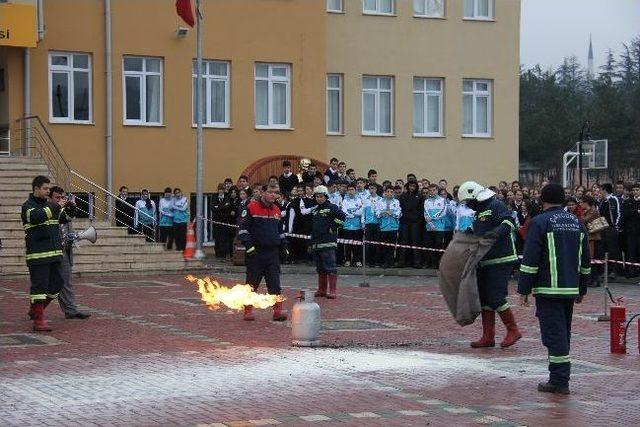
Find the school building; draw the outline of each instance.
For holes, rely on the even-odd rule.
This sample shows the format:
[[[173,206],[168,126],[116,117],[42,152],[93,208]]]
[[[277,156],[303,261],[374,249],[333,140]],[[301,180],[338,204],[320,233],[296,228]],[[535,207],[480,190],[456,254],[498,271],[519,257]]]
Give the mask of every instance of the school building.
[[[331,157],[338,157],[363,176],[373,166],[382,178],[404,177],[409,171],[432,180],[447,177],[452,183],[472,178],[488,184],[517,178],[520,0],[202,0],[204,76],[204,137],[205,191],[210,192],[226,177],[236,178],[247,169],[258,176],[261,168],[273,168],[284,158],[300,156],[325,162]],[[194,114],[194,60],[196,52],[196,31],[176,16],[175,0],[0,0],[0,152],[11,152],[12,130],[25,115],[38,115],[71,168],[115,193],[121,184],[133,190],[180,186],[186,194],[195,191],[196,128]]]

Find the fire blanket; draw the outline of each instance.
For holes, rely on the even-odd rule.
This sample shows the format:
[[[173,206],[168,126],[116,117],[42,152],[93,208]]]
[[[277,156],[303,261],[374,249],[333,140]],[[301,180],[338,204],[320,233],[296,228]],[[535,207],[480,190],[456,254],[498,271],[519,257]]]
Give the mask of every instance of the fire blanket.
[[[481,311],[481,306],[478,293],[476,269],[479,262],[491,248],[495,240],[483,238],[467,233],[456,233],[453,239],[442,256],[439,267],[439,284],[441,292],[451,313],[459,325],[463,326],[472,324]]]

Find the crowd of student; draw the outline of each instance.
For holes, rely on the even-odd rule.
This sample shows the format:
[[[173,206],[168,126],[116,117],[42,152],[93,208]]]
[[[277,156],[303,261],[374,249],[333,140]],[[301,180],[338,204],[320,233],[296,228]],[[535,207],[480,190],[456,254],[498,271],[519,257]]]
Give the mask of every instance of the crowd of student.
[[[329,191],[329,200],[343,210],[347,219],[339,237],[347,240],[382,242],[390,245],[365,244],[340,244],[337,253],[338,263],[345,266],[362,266],[363,261],[370,267],[390,267],[437,268],[441,252],[393,246],[398,245],[444,250],[455,232],[465,232],[470,230],[475,212],[458,200],[458,185],[451,187],[445,178],[435,182],[409,174],[403,179],[379,181],[376,169],[369,170],[366,177],[360,177],[344,163],[332,158],[328,170],[320,171],[313,163],[299,175],[293,174],[291,162],[283,161],[281,176],[271,176],[266,183],[250,183],[246,176],[241,176],[235,185],[229,177],[219,184],[208,208],[207,217],[212,223],[216,257],[222,259],[232,256],[237,224],[246,205],[253,198],[259,198],[264,184],[279,184],[280,192],[277,201],[282,213],[283,232],[298,235],[310,235],[315,202],[312,192],[317,185],[326,185]],[[624,260],[631,263],[640,263],[640,183],[593,184],[589,189],[582,186],[565,189],[565,209],[574,214],[590,229],[589,240],[593,258],[602,260],[607,252],[610,260]],[[187,200],[177,188],[172,192],[167,188],[157,210],[146,189],[142,193],[142,199],[134,201],[133,226],[148,235],[157,220],[159,241],[166,241],[170,249],[172,239],[176,240],[177,250],[183,248],[186,223],[189,217]],[[503,181],[489,188],[512,210],[517,232],[514,240],[519,254],[522,250],[531,218],[541,212],[540,190],[547,182],[528,187],[515,180],[510,184]],[[291,236],[289,240],[290,256],[283,262],[302,263],[311,262],[306,239]],[[610,270],[612,276],[624,273],[635,278],[640,271],[637,267],[614,264]],[[596,268],[596,275],[602,271]]]

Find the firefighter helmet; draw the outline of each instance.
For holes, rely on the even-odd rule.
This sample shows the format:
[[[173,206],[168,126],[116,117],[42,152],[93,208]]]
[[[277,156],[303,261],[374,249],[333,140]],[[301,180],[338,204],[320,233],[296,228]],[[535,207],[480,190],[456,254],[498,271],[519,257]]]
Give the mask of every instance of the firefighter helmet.
[[[472,181],[468,181],[463,183],[458,190],[458,196],[460,201],[471,200],[476,200],[480,202],[487,200],[496,194],[493,191],[484,187],[476,182]]]

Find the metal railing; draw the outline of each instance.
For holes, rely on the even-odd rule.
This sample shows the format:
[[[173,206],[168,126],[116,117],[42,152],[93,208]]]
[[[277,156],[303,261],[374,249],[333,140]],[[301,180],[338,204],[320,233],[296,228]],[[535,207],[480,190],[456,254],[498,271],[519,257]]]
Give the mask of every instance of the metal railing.
[[[16,120],[11,130],[10,139],[10,156],[30,157],[42,159],[49,169],[55,184],[62,187],[69,193],[76,197],[76,208],[91,221],[98,219],[109,221],[111,225],[116,225],[116,218],[131,224],[130,228],[140,235],[146,235],[151,241],[156,241],[156,221],[153,217],[153,228],[142,224],[140,229],[133,227],[136,207],[123,200],[119,200],[117,196],[73,169],[65,159],[50,133],[38,116],[29,116]],[[151,237],[143,232],[145,226]],[[146,215],[143,211],[137,215]]]

